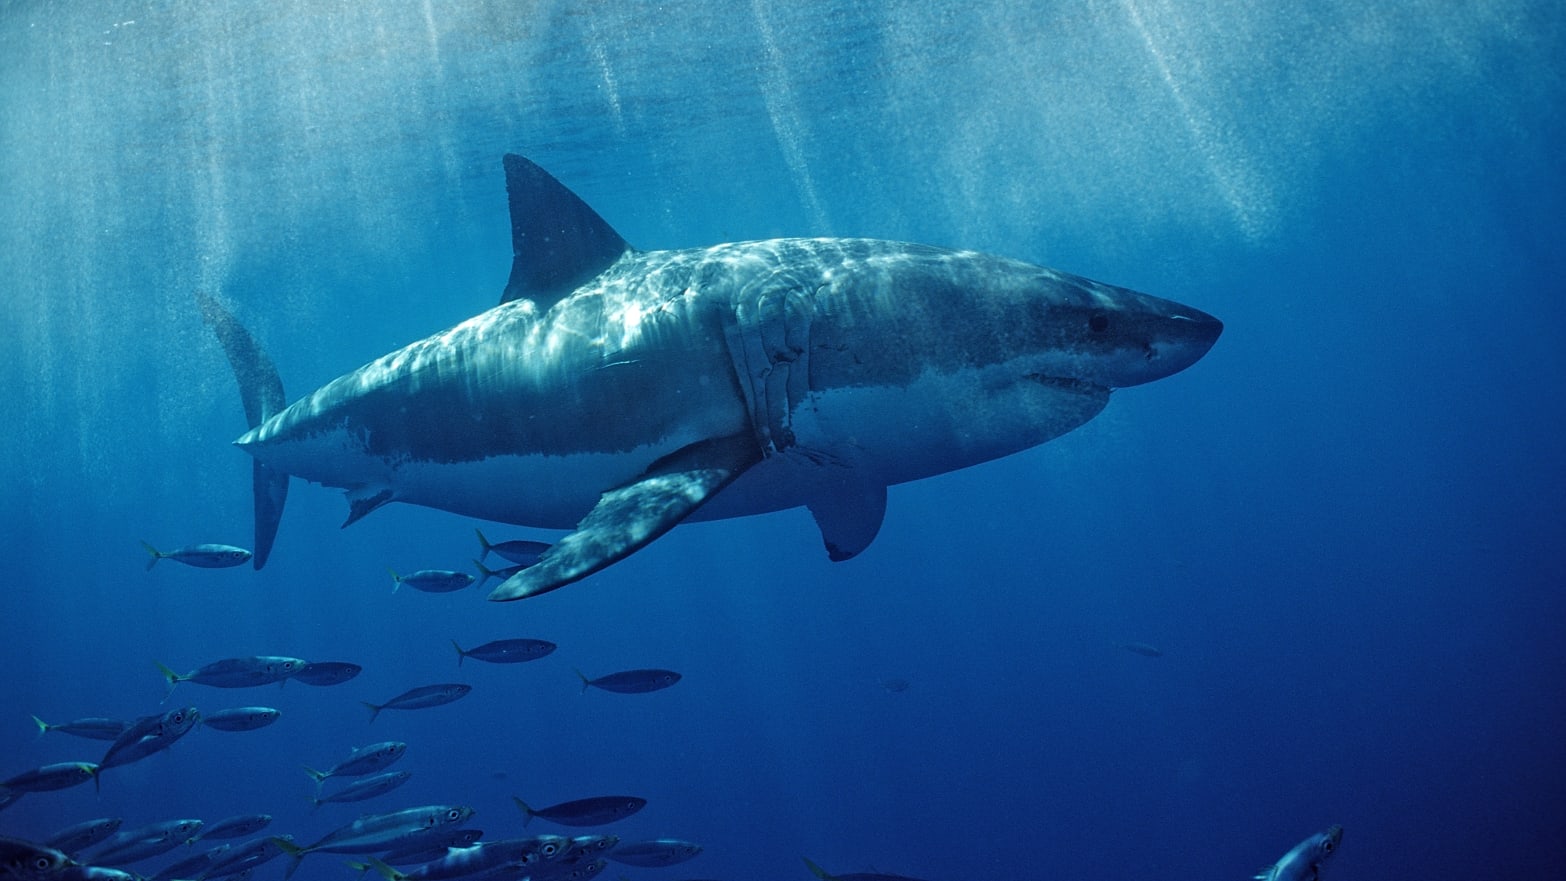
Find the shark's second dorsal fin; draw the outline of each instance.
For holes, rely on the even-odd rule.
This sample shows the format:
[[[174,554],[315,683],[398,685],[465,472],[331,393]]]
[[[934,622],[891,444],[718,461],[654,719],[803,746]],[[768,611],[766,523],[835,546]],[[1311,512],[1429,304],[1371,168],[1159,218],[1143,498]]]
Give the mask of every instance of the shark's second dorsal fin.
[[[542,312],[614,263],[630,248],[623,238],[578,196],[533,162],[516,154],[506,154],[504,160],[513,241],[514,263],[501,303],[522,299],[533,300]]]

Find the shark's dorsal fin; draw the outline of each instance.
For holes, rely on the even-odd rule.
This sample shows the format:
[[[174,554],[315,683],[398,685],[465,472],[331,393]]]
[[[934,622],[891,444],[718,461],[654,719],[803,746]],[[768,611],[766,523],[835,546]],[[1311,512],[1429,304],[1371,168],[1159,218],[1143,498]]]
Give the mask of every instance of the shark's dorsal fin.
[[[521,156],[507,153],[503,159],[511,218],[514,259],[512,270],[501,303],[528,298],[543,312],[619,259],[631,247],[585,202],[538,165]]]

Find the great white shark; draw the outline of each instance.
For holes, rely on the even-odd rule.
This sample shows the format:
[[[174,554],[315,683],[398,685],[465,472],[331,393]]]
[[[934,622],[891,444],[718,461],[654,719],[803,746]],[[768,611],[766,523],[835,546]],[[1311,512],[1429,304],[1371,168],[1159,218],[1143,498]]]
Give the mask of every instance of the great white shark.
[[[356,369],[288,406],[275,367],[245,329],[215,298],[199,297],[239,381],[251,430],[234,442],[254,457],[256,568],[264,565],[278,526],[290,474],[347,491],[350,524],[383,504],[399,501],[522,526],[571,530],[534,565],[506,579],[489,596],[502,601],[534,596],[576,581],[633,553],[684,520],[731,518],[804,506],[813,514],[831,560],[850,559],[869,545],[881,526],[889,486],[969,467],[1041,444],[1086,423],[1104,408],[1112,390],[1167,377],[1197,362],[1219,338],[1222,322],[1189,306],[1005,257],[910,243],[850,238],[789,238],[660,251],[634,249],[572,191],[525,157],[506,155],[504,161],[513,237],[513,268],[499,306]]]

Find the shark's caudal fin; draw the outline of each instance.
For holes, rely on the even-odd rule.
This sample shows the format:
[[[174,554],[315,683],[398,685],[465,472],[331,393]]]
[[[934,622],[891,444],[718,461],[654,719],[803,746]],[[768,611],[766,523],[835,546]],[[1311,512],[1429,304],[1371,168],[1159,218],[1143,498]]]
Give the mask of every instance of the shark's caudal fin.
[[[508,153],[503,159],[512,227],[514,263],[501,303],[528,298],[544,311],[618,260],[631,247],[592,208],[542,168],[520,156]]]
[[[548,592],[592,574],[642,548],[678,524],[762,457],[754,438],[748,433],[694,443],[653,464],[641,478],[605,493],[574,531],[550,547],[536,563],[509,578],[488,595],[491,601],[512,601]]]
[[[280,378],[274,365],[253,337],[222,304],[206,293],[198,291],[196,295],[204,320],[213,330],[223,347],[238,382],[249,427],[254,428],[286,406],[286,398]],[[253,465],[254,523],[254,554],[252,560],[255,570],[263,567],[273,546],[287,494],[289,476],[256,460]]]

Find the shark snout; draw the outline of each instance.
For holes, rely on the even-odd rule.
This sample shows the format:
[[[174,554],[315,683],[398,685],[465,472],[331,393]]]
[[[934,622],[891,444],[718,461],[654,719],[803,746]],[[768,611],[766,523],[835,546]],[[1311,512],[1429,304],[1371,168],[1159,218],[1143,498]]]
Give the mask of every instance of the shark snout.
[[[1156,314],[1144,314],[1139,321],[1132,322],[1133,327],[1100,365],[1101,380],[1111,388],[1120,388],[1148,383],[1177,373],[1196,363],[1213,347],[1223,330],[1222,322],[1209,314],[1182,304],[1169,303]]]
[[[1149,374],[1138,381],[1147,382],[1177,373],[1196,363],[1211,349],[1223,331],[1223,323],[1215,317],[1199,310],[1182,306],[1180,310],[1166,317],[1149,342],[1147,354]]]

